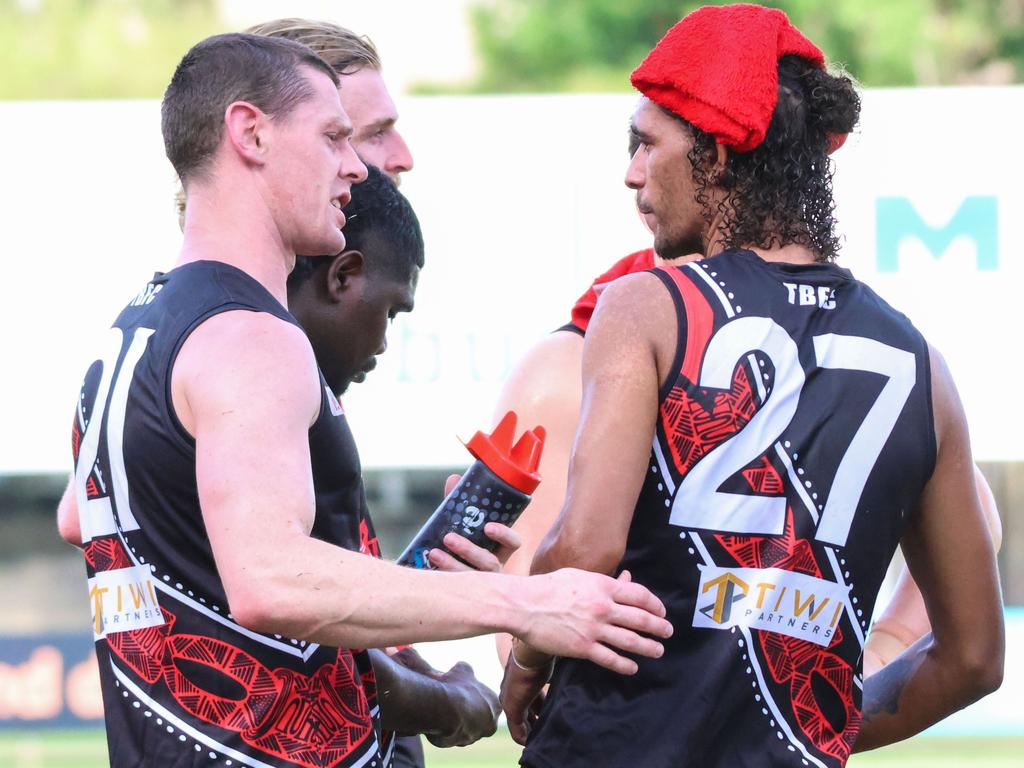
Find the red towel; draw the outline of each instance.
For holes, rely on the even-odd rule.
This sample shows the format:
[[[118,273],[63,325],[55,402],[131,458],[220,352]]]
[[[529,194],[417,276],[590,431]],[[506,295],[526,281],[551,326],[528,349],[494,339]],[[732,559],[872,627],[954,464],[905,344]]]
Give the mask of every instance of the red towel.
[[[715,137],[718,142],[739,152],[749,152],[763,141],[776,104],[778,83],[777,68],[779,58],[790,53],[800,56],[822,69],[825,62],[822,52],[788,21],[788,17],[781,10],[750,4],[705,6],[689,14],[671,28],[630,77],[634,87],[653,101]]]

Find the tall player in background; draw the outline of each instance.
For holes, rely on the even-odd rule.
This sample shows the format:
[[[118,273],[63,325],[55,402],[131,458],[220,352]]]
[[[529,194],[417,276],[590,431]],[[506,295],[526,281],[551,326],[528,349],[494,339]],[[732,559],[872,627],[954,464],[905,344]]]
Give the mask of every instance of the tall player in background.
[[[513,528],[521,537],[522,543],[504,565],[504,572],[527,574],[539,544],[551,527],[564,501],[571,448],[579,422],[582,397],[580,375],[585,337],[600,294],[614,279],[661,266],[682,264],[700,258],[699,252],[665,260],[650,247],[625,256],[596,278],[571,309],[569,322],[534,345],[517,364],[504,383],[495,408],[495,422],[511,409],[528,423],[545,424],[547,429],[545,448],[538,471],[545,479]],[[865,649],[865,675],[871,675],[931,630],[919,588],[904,564],[899,570],[894,591],[877,621],[872,625]],[[1002,529],[996,502],[985,476],[976,467],[975,478],[980,502],[997,552],[1002,542]],[[499,633],[495,639],[500,662],[507,663],[512,637]],[[628,154],[631,159],[639,147],[635,136],[630,133]],[[637,210],[644,224],[650,230],[654,223],[649,213]]]
[[[401,174],[413,169],[414,161],[408,146],[396,126],[399,117],[396,106],[382,77],[382,64],[378,51],[370,39],[333,23],[297,18],[283,18],[257,24],[249,29],[249,33],[292,40],[307,46],[332,67],[342,83],[341,92],[342,105],[352,123],[351,145],[364,164],[376,166],[397,185],[401,185]],[[183,223],[185,207],[183,192],[179,191],[176,202],[180,219]]]
[[[534,573],[571,564],[607,573],[630,569],[665,600],[677,631],[661,659],[642,661],[636,678],[616,681],[589,664],[560,660],[538,720],[535,707],[551,669],[549,656],[514,641],[501,696],[514,737],[528,744],[521,763],[535,767],[633,764],[641,754],[645,766],[844,765],[852,748],[867,749],[907,737],[999,686],[1002,667],[1002,613],[992,545],[978,501],[964,415],[945,364],[907,320],[832,261],[837,254],[828,153],[857,122],[860,103],[850,79],[825,72],[823,54],[776,10],[747,5],[700,9],[675,26],[634,73],[633,82],[643,95],[631,125],[639,146],[625,178],[653,223],[656,253],[667,259],[694,252],[710,254],[701,261],[623,277],[606,287],[584,344],[582,418],[573,450],[565,505],[532,562]],[[935,629],[881,672],[863,682],[860,674],[866,624],[889,560],[901,539]]]
[[[414,162],[408,146],[396,126],[399,117],[397,108],[383,80],[381,59],[372,41],[336,24],[297,18],[284,18],[258,24],[250,29],[251,33],[294,40],[309,47],[334,69],[343,85],[340,90],[342,105],[353,124],[351,144],[364,164],[377,168],[397,185],[401,184],[401,174],[412,170]],[[476,547],[462,537],[452,533],[447,548],[479,569],[496,569],[519,544],[519,536],[504,526],[491,525],[486,530],[501,543],[500,562],[484,549]],[[397,739],[394,756],[394,768],[421,768],[425,763],[419,738],[410,736]],[[411,669],[413,675],[430,674],[439,679],[442,673],[434,669],[410,646],[396,653],[394,658]],[[434,550],[430,556],[435,567],[452,568],[459,562],[442,550]],[[426,696],[421,700],[428,707],[432,697]],[[313,340],[318,359],[323,359]],[[432,735],[435,744],[445,743]],[[374,655],[375,661],[384,663],[380,656]]]
[[[161,105],[166,153],[182,181],[188,199],[182,251],[174,269],[151,280],[116,318],[103,357],[89,367],[76,413],[72,444],[76,478],[61,517],[61,531],[85,547],[111,765],[206,765],[212,760],[281,766],[384,764],[373,670],[363,648],[510,630],[555,653],[580,654],[629,674],[637,665],[612,649],[657,656],[663,647],[641,633],[670,635],[662,604],[640,585],[574,570],[530,580],[487,573],[437,573],[401,568],[356,551],[375,539],[365,509],[336,510],[327,497],[347,478],[332,474],[339,456],[356,454],[343,414],[321,376],[307,338],[287,309],[286,279],[299,253],[337,253],[344,248],[342,209],[366,171],[347,141],[352,127],[339,101],[337,74],[302,44],[254,35],[218,35],[195,45],[180,62]]]

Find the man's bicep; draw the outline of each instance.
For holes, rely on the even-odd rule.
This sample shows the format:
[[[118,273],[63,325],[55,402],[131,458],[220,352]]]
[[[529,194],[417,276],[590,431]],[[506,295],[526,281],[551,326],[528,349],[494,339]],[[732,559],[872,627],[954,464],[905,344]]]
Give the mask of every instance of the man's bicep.
[[[201,326],[186,343],[176,365],[191,413],[196,447],[196,478],[203,518],[225,587],[231,592],[235,577],[249,564],[257,563],[293,535],[307,534],[312,524],[314,506],[307,430],[318,405],[318,381],[312,357],[297,330],[270,316],[251,313],[232,313],[236,318],[223,317],[212,327]]]
[[[571,459],[566,503],[561,524],[581,540],[592,527],[593,520],[599,518],[603,537],[607,535],[618,546],[623,546],[645,473],[657,417],[659,377],[653,329],[663,332],[666,318],[658,318],[658,307],[650,302],[652,293],[672,305],[656,277],[648,275],[637,275],[621,279],[607,289],[590,324],[583,352],[583,392],[580,423]]]

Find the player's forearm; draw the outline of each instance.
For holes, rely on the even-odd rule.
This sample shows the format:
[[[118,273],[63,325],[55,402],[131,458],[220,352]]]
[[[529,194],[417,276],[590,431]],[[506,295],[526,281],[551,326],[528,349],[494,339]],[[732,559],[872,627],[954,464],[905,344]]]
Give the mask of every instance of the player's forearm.
[[[883,623],[880,619],[872,628],[864,648],[863,675],[867,677],[872,675],[896,658],[921,637],[924,633],[915,633],[898,622],[891,619]]]
[[[862,711],[864,720],[853,751],[867,751],[908,738],[997,689],[1002,679],[1002,652],[972,654],[969,658],[957,657],[944,651],[929,633],[878,672],[865,680]]]
[[[524,579],[485,573],[444,573],[403,568],[304,536],[295,537],[262,556],[249,557],[234,578],[225,578],[231,610],[240,623],[253,629],[341,647],[379,647],[423,641],[453,639],[494,632],[520,630],[529,609],[516,589]]]
[[[616,537],[607,534],[599,536],[577,534],[570,530],[556,526],[544,539],[538,548],[533,560],[530,572],[535,574],[552,572],[561,568],[569,567],[611,575],[622,560],[624,549],[624,542],[617,541]]]
[[[63,494],[57,509],[57,525],[59,533],[66,542],[80,549],[83,548],[83,544],[79,518],[73,485],[74,478],[73,475]]]

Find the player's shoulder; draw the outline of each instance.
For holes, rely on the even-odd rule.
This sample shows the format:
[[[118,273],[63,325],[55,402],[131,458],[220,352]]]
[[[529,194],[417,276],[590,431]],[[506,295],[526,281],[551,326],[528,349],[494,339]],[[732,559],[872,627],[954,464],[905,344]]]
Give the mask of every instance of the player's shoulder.
[[[221,312],[203,321],[189,336],[182,348],[175,366],[177,374],[194,374],[197,380],[216,378],[231,382],[236,386],[244,381],[260,387],[274,386],[287,390],[295,386],[304,387],[312,381],[319,392],[316,360],[308,340],[299,327],[270,313],[239,309]],[[217,377],[206,377],[207,371],[217,371]]]
[[[223,352],[241,357],[255,357],[266,355],[279,358],[284,362],[293,357],[308,358],[312,355],[312,349],[303,331],[295,324],[268,312],[245,309],[230,309],[211,316],[198,325],[192,336],[201,340],[204,344],[218,348]]]
[[[502,388],[498,410],[502,413],[510,408],[522,414],[524,410],[544,408],[549,404],[560,409],[571,395],[579,396],[583,346],[585,341],[581,335],[567,331],[561,330],[550,334],[532,345],[511,371]]]
[[[655,306],[663,304],[670,307],[672,299],[656,269],[622,275],[605,288],[597,303],[596,313],[600,313],[606,317],[612,314],[625,317],[641,316]]]

